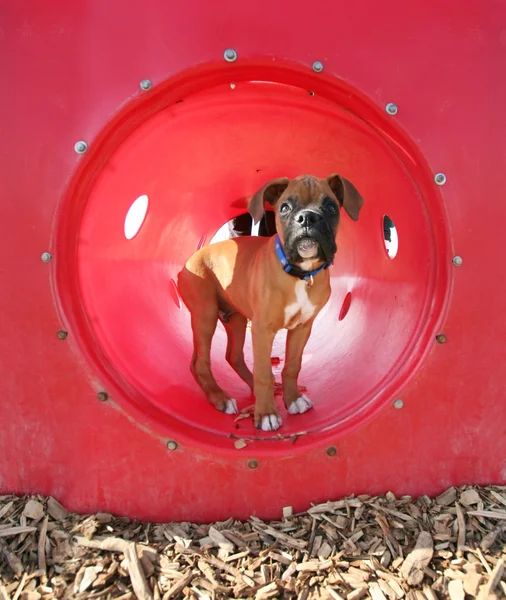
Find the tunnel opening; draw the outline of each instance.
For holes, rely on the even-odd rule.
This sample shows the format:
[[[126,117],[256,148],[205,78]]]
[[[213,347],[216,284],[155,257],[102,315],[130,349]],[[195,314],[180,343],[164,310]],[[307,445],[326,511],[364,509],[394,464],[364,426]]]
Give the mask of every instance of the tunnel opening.
[[[408,378],[428,348],[439,313],[434,310],[434,293],[444,294],[444,273],[440,270],[434,226],[439,205],[420,181],[420,165],[412,166],[378,127],[316,91],[309,94],[306,86],[235,80],[194,93],[160,111],[155,111],[113,149],[84,197],[74,254],[81,319],[80,332],[93,363],[100,368],[126,407],[164,431],[179,429],[184,438],[229,448],[231,437],[277,441],[298,438],[298,447],[315,443],[366,421],[382,407]],[[335,264],[330,270],[332,297],[317,318],[304,355],[300,381],[313,401],[314,409],[300,416],[288,416],[279,396],[278,401],[284,423],[279,432],[259,436],[250,419],[237,420],[210,407],[188,370],[193,345],[189,316],[177,292],[177,274],[194,250],[229,234],[229,221],[247,213],[247,198],[269,179],[282,176],[294,177],[305,172],[324,177],[337,172],[354,182],[366,202],[357,224],[342,213]],[[226,335],[218,323],[212,350],[213,371],[220,385],[237,399],[240,410],[251,405],[254,398],[225,361]],[[281,331],[273,346],[273,372],[278,379],[283,366],[285,333]],[[402,238],[401,247],[396,244],[394,261],[386,244],[385,214]],[[252,367],[251,339],[248,332],[245,348],[246,361]],[[137,201],[137,223],[130,212]]]

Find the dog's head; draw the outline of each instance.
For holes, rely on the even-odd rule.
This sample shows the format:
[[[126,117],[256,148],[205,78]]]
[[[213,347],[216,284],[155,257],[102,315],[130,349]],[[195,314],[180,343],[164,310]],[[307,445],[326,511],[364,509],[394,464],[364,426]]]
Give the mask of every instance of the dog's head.
[[[264,185],[250,200],[248,208],[256,224],[264,213],[265,202],[272,206],[276,214],[276,228],[290,264],[300,266],[306,270],[316,268],[319,264],[332,262],[337,249],[335,240],[340,218],[340,207],[356,222],[364,201],[355,186],[349,181],[334,173],[325,179],[320,179],[310,175],[303,175],[292,180],[285,178],[273,180]]]

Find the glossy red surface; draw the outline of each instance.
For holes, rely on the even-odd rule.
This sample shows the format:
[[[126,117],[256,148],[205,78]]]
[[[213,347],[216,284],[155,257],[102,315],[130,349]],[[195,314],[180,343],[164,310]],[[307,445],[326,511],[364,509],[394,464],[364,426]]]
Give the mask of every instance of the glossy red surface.
[[[389,15],[372,3],[322,7],[321,13],[298,3],[238,7],[233,3],[190,2],[178,9],[154,0],[116,11],[97,2],[61,5],[50,16],[32,0],[8,10],[1,46],[14,59],[2,68],[8,80],[17,82],[16,94],[3,97],[3,133],[10,142],[2,161],[6,193],[3,246],[5,291],[0,300],[2,374],[6,392],[0,410],[1,490],[51,493],[78,511],[102,509],[145,518],[207,520],[229,516],[277,516],[286,503],[298,510],[313,502],[353,492],[435,493],[451,483],[505,481],[503,375],[505,282],[496,276],[504,243],[499,230],[506,209],[498,199],[505,153],[501,135],[506,88],[503,79],[506,16],[503,4],[472,2],[464,12],[457,3],[389,4]],[[285,417],[282,440],[257,440],[236,451],[231,436],[258,437],[249,423],[224,416],[208,406],[188,372],[191,335],[187,310],[180,306],[173,280],[187,257],[231,217],[244,211],[245,198],[271,177],[309,172],[322,176],[338,171],[353,181],[367,201],[358,224],[343,216],[332,280],[333,297],[317,321],[304,357],[301,379],[316,407],[304,416]],[[224,333],[219,326],[212,356],[219,380],[246,407],[252,400],[224,362]],[[125,239],[124,219],[134,200],[145,193],[150,198],[145,221],[133,239]],[[383,215],[392,217],[400,237],[398,255],[388,258],[382,240]],[[228,64],[221,58],[227,46],[237,49],[238,61]],[[282,333],[272,351],[283,367]],[[89,152],[79,157],[72,148],[82,138]],[[439,188],[432,179],[437,171],[446,173],[447,183]],[[112,400],[99,404],[95,394],[104,388]],[[324,71],[316,75],[310,66],[315,59],[324,62]],[[394,118],[384,111],[391,100],[400,107]],[[153,89],[142,93],[137,84],[148,77]],[[391,407],[396,396],[405,400],[402,411]],[[461,268],[451,265],[454,253],[464,257]],[[165,449],[167,439],[179,442],[176,452]],[[447,334],[447,344],[434,343],[438,332]],[[246,465],[251,457],[260,461],[254,473]],[[59,328],[70,331],[65,342],[56,337]],[[45,250],[54,256],[49,264],[39,260]],[[337,456],[328,457],[327,446],[338,446]],[[305,431],[293,445],[290,435]]]

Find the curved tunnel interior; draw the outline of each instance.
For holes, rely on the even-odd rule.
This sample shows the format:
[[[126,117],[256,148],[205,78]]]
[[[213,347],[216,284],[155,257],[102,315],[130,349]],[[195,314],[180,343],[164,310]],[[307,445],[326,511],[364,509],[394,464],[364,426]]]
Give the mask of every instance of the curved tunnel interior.
[[[189,372],[192,343],[189,314],[181,303],[175,283],[179,271],[193,251],[210,241],[225,223],[246,211],[247,198],[271,178],[309,173],[322,177],[336,172],[353,181],[366,201],[357,224],[342,211],[335,265],[330,269],[332,297],[317,318],[304,355],[300,379],[315,407],[305,415],[289,416],[278,398],[284,423],[279,433],[287,436],[303,431],[324,431],[372,409],[381,401],[411,357],[428,319],[434,275],[434,242],[429,213],[415,181],[385,135],[368,125],[364,120],[324,98],[300,88],[258,81],[218,86],[191,96],[144,121],[117,149],[103,167],[88,198],[80,229],[78,245],[78,273],[82,305],[95,340],[116,372],[119,381],[140,394],[147,406],[152,405],[192,428],[222,435],[256,436],[251,419],[237,421],[210,406]],[[254,398],[225,361],[226,335],[220,322],[213,341],[212,367],[219,384],[237,399],[240,410],[252,404]],[[276,336],[272,355],[273,370],[278,380],[283,364],[285,331]],[[246,360],[251,367],[251,338],[248,332],[245,348]],[[385,215],[392,221],[385,227]]]

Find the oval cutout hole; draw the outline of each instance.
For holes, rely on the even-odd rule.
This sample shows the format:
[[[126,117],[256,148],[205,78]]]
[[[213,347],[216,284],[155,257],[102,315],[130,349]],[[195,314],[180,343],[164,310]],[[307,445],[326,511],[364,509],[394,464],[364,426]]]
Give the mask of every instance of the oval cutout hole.
[[[395,258],[398,252],[398,235],[397,230],[391,218],[387,214],[383,218],[383,242],[388,255],[391,259]]]
[[[149,200],[147,195],[141,195],[131,205],[126,215],[124,225],[124,234],[126,239],[129,240],[133,239],[138,233],[145,219],[147,213]]]
[[[349,311],[351,304],[352,297],[351,292],[348,292],[345,297],[339,314],[338,320],[341,321],[345,318]]]

